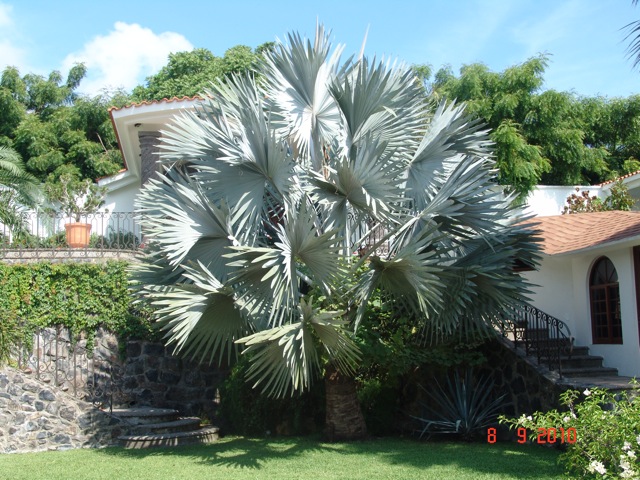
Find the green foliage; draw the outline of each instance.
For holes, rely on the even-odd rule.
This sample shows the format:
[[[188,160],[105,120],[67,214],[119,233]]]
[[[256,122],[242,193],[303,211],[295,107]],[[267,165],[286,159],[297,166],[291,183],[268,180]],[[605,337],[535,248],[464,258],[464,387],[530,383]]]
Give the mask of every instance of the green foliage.
[[[146,78],[146,85],[141,85],[134,88],[132,95],[134,101],[153,100],[168,98],[199,95],[209,88],[212,82],[230,75],[242,73],[249,71],[254,67],[265,52],[271,51],[274,47],[273,41],[260,46],[253,52],[250,47],[238,45],[227,50],[223,57],[218,57],[208,50],[203,48],[199,48],[189,51],[173,53],[169,55],[168,63],[156,74]]]
[[[580,98],[580,120],[583,126],[584,136],[584,143],[594,151],[606,151],[606,161],[608,168],[608,173],[603,176],[588,178],[594,183],[614,178],[620,175],[637,171],[638,164],[636,159],[640,158],[640,99],[640,95],[633,95],[626,98],[610,98],[602,97]]]
[[[610,190],[610,195],[605,200],[605,205],[611,210],[616,210],[627,211],[631,210],[637,201],[631,196],[626,185],[620,179],[613,184]]]
[[[567,205],[564,206],[562,214],[569,214],[595,212],[615,210],[628,211],[635,205],[636,201],[630,194],[626,185],[620,179],[611,186],[610,195],[603,200],[596,196],[590,196],[588,190],[581,191],[576,187],[576,193],[571,194],[566,200]]]
[[[388,301],[384,301],[382,292],[377,288],[367,305],[367,311],[354,336],[355,342],[359,348],[362,356],[357,372],[358,397],[368,430],[372,435],[387,435],[397,431],[398,415],[405,390],[415,384],[418,372],[441,372],[456,368],[471,368],[485,363],[486,359],[479,348],[484,340],[462,339],[456,337],[434,343],[425,343],[425,332],[419,327],[420,321],[412,317],[409,312]],[[319,308],[330,310],[338,310],[347,308],[348,296],[338,294],[330,301],[321,295],[315,302]],[[362,266],[356,278],[366,272]],[[344,286],[347,291],[353,287]]]
[[[0,145],[0,222],[15,236],[27,235],[28,231],[25,218],[21,215],[24,207],[35,207],[42,199],[42,190],[35,177],[27,172],[21,158],[15,150]]]
[[[479,433],[484,433],[486,428],[494,422],[504,401],[504,395],[496,397],[494,393],[494,382],[487,378],[475,378],[472,369],[467,369],[463,379],[456,369],[453,378],[448,378],[444,388],[435,378],[428,388],[421,386],[425,394],[434,402],[435,406],[426,403],[422,403],[424,411],[423,416],[415,418],[423,425],[420,433],[420,437],[437,433],[460,435],[464,440],[470,440]]]
[[[43,327],[61,325],[68,327],[74,336],[83,332],[91,336],[101,326],[123,337],[127,337],[136,334],[146,336],[150,331],[149,313],[144,307],[132,308],[125,262],[109,262],[103,265],[79,263],[0,265],[0,319],[15,319],[24,329],[33,326]]]
[[[543,75],[548,62],[547,56],[542,55],[500,72],[491,72],[483,63],[463,66],[456,77],[448,66],[435,74],[432,87],[438,97],[454,98],[467,102],[469,111],[486,121],[492,130],[491,137],[495,144],[500,183],[512,186],[522,199],[536,184],[567,185],[599,183],[633,168],[631,163],[624,164],[626,160],[640,158],[640,96],[636,95],[625,98],[582,98],[570,93],[550,90],[542,91]]]
[[[12,361],[15,357],[15,352],[24,339],[24,330],[20,328],[16,315],[3,315],[3,316],[0,322],[0,367]]]
[[[58,72],[54,72],[47,78],[29,73],[22,78],[15,68],[9,67],[4,70],[0,82],[0,144],[14,147],[24,160],[28,171],[40,180],[55,184],[63,173],[71,173],[79,179],[87,178],[91,180],[117,172],[123,165],[107,109],[112,105],[120,105],[126,102],[126,95],[119,91],[91,98],[78,96],[75,91],[87,71],[83,65],[77,65],[71,69],[65,83]]]
[[[58,183],[45,185],[45,191],[48,200],[54,204],[55,210],[79,222],[83,216],[95,213],[104,203],[104,197],[106,193],[106,187],[100,187],[88,179],[81,181],[69,174],[61,175]]]
[[[532,442],[536,441],[540,429],[554,428],[559,432],[562,427],[565,432],[571,428],[576,430],[575,442],[563,442],[566,449],[559,458],[568,473],[579,478],[638,478],[640,471],[640,393],[637,382],[632,381],[632,389],[614,393],[604,389],[585,389],[582,393],[576,390],[569,390],[561,394],[560,399],[563,409],[544,412],[537,412],[530,416],[511,419],[501,416],[500,422],[509,425],[510,429],[524,428]]]
[[[277,399],[269,398],[261,394],[248,383],[247,379],[250,363],[244,356],[231,369],[229,374],[220,388],[220,416],[226,423],[226,433],[245,435],[257,435],[262,436],[272,434],[298,435],[316,432],[324,422],[324,389],[322,383],[318,383],[309,391],[299,395]]]
[[[393,383],[416,367],[427,365],[438,368],[445,368],[480,365],[486,359],[477,350],[483,339],[466,338],[461,342],[459,338],[453,337],[429,344],[425,342],[425,332],[420,326],[420,321],[412,317],[411,313],[385,300],[378,289],[368,303],[366,316],[356,331],[355,340],[361,351],[363,358],[359,370],[361,378],[376,378]]]

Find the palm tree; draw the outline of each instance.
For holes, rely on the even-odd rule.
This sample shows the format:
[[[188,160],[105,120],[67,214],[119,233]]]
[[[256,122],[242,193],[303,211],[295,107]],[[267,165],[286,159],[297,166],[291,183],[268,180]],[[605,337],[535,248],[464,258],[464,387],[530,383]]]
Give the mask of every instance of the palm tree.
[[[323,27],[318,26],[314,43],[294,34],[267,55],[256,77],[236,77],[212,87],[195,114],[185,113],[164,135],[163,152],[164,174],[144,187],[136,202],[150,250],[144,262],[133,269],[139,295],[148,298],[156,308],[154,316],[178,352],[211,361],[229,361],[238,349],[252,361],[247,379],[268,395],[281,396],[308,389],[324,368],[327,391],[327,424],[334,438],[362,436],[365,430],[352,376],[361,355],[349,335],[363,320],[368,299],[379,288],[396,307],[410,310],[428,340],[454,334],[494,335],[494,322],[512,303],[523,301],[527,286],[513,268],[515,260],[536,264],[537,246],[526,229],[516,225],[518,210],[496,186],[488,136],[480,124],[465,117],[463,106],[442,102],[434,109],[409,68],[361,56],[341,62],[341,47],[333,51]],[[339,311],[323,311],[308,293],[310,288],[344,304]],[[385,231],[382,238],[372,239],[371,231]],[[361,258],[352,254],[362,245]]]
[[[630,41],[627,51],[628,56],[632,59],[634,69],[640,65],[640,20],[636,20],[630,23],[623,27],[629,31],[625,39]],[[638,4],[638,0],[632,0],[632,3],[634,6]]]
[[[0,222],[17,236],[27,231],[22,211],[26,208],[33,208],[40,202],[42,195],[40,184],[34,176],[27,172],[21,158],[17,152],[11,148],[0,146]]]

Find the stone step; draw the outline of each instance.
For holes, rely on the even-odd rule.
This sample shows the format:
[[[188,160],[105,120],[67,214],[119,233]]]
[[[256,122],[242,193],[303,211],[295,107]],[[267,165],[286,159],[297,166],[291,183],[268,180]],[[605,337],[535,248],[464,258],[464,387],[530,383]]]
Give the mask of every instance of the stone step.
[[[561,357],[561,363],[563,368],[601,368],[604,366],[602,364],[604,359],[600,356],[588,355],[573,355],[569,357]]]
[[[558,384],[565,387],[582,391],[585,389],[596,387],[603,388],[612,391],[621,391],[634,389],[631,384],[632,377],[620,376],[596,376],[586,377],[563,377]]]
[[[135,408],[113,409],[112,414],[117,417],[122,419],[130,425],[155,424],[159,423],[172,422],[177,420],[179,416],[179,412],[174,409],[170,409],[146,407],[133,407]]]
[[[592,367],[576,368],[564,368],[563,366],[562,372],[563,376],[570,377],[614,377],[618,375],[618,371],[616,368],[604,367],[596,368]]]
[[[203,444],[207,444],[215,442],[219,437],[219,428],[210,426],[194,431],[160,434],[136,435],[125,435],[118,438],[124,448],[135,449],[162,447],[172,447],[184,445]]]
[[[598,368],[602,367],[603,357],[599,356],[587,355],[561,355],[560,358],[563,370],[566,368]],[[549,356],[542,356],[540,360],[544,363],[548,363]]]
[[[589,347],[583,346],[574,346],[571,350],[571,354],[572,356],[576,356],[589,355]]]
[[[173,421],[157,423],[141,424],[136,425],[133,429],[133,433],[137,435],[156,434],[165,434],[198,430],[200,427],[200,419],[197,417],[182,417]]]

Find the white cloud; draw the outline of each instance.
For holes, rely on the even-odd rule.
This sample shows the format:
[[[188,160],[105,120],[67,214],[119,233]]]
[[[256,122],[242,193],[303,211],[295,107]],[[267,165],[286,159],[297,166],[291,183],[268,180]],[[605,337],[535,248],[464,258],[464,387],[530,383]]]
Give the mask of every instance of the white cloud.
[[[167,63],[169,53],[181,51],[192,50],[193,46],[184,36],[173,32],[165,32],[158,34],[137,24],[129,24],[122,22],[116,22],[113,30],[104,36],[97,36],[84,46],[82,51],[70,54],[65,59],[63,63],[63,71],[68,71],[74,63],[84,62],[88,69],[87,76],[82,82],[78,90],[83,93],[94,95],[99,93],[104,89],[124,88],[127,92],[137,85],[142,83],[146,77],[155,73]]]
[[[594,35],[584,28],[584,18],[593,15],[593,8],[578,0],[572,0],[565,3],[559,3],[542,17],[534,17],[517,23],[512,30],[513,37],[518,42],[525,46],[527,57],[546,52],[553,52],[559,44],[569,43],[579,35]]]
[[[20,70],[24,63],[24,58],[25,54],[24,50],[16,46],[9,40],[4,40],[0,39],[0,65],[2,69],[6,66],[16,66]]]
[[[10,5],[0,3],[0,27],[4,27],[11,26],[13,22],[12,23],[11,14],[12,6]]]
[[[5,66],[15,66],[19,68],[23,67],[25,62],[25,50],[17,46],[14,36],[14,22],[12,16],[12,6],[6,4],[0,3],[0,69],[4,69]]]

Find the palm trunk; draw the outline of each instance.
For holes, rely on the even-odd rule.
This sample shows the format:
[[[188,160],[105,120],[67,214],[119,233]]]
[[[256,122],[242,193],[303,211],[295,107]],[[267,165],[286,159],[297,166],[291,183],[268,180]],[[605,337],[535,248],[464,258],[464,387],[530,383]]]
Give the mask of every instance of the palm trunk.
[[[332,441],[343,440],[355,440],[364,438],[367,434],[366,426],[357,395],[355,380],[351,377],[343,374],[333,366],[329,364],[325,376],[326,404],[326,426],[325,434],[328,440]]]

